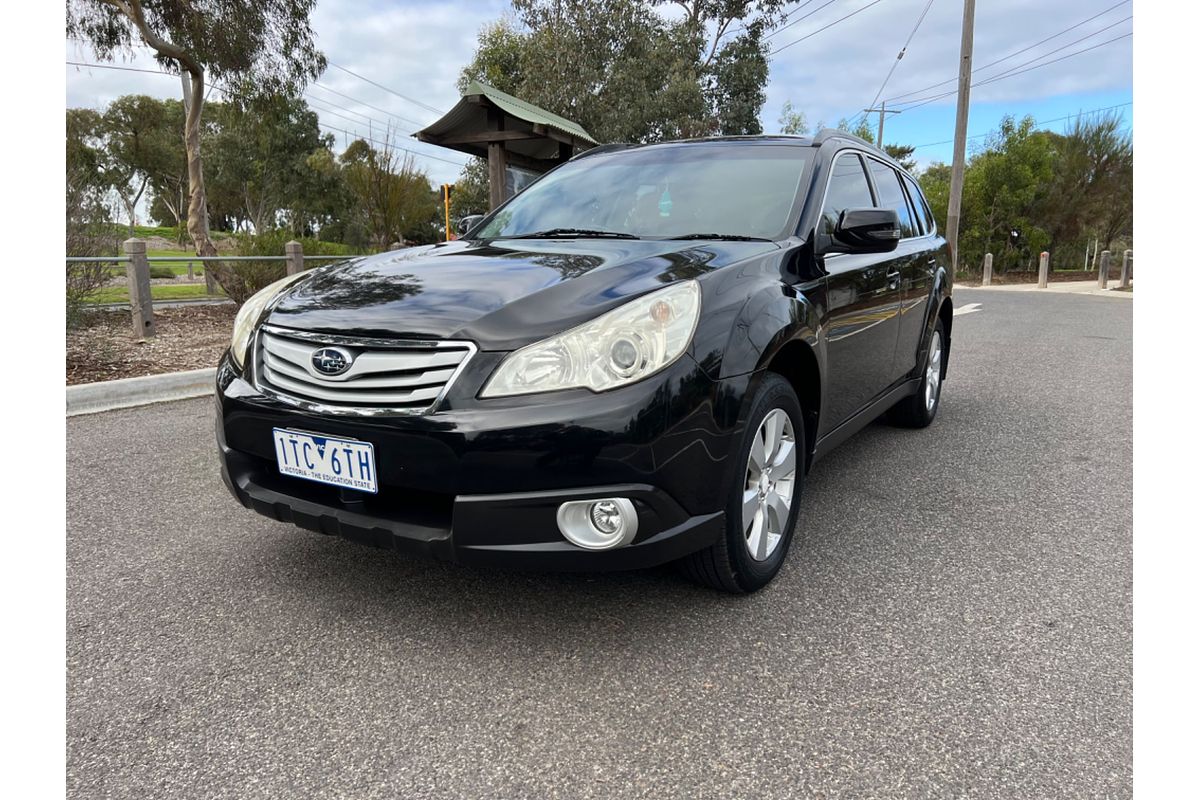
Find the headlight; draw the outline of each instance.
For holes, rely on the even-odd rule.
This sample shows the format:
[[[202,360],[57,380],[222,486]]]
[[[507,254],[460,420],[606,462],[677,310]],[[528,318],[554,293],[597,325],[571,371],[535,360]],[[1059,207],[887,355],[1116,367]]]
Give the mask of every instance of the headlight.
[[[255,324],[268,304],[285,288],[298,279],[309,273],[301,272],[287,277],[270,284],[251,296],[242,306],[236,315],[230,349],[232,357],[239,367],[243,366],[246,352]]]
[[[502,363],[481,393],[483,397],[507,396],[583,387],[600,392],[642,380],[668,366],[686,350],[694,333],[700,310],[700,289],[695,280],[689,280],[645,295],[578,327],[511,353]]]

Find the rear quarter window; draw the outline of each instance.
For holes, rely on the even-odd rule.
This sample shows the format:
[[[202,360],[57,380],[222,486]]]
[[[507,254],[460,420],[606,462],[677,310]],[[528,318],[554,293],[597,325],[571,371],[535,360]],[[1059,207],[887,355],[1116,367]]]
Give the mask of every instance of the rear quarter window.
[[[914,206],[917,210],[918,215],[922,218],[924,223],[923,227],[926,234],[934,233],[936,229],[936,223],[930,208],[916,181],[908,175],[902,175],[904,181]]]

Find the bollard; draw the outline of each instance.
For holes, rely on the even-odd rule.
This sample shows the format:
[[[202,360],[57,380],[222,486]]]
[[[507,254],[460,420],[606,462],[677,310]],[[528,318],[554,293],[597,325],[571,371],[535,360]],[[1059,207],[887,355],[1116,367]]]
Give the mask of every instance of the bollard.
[[[1046,251],[1042,251],[1039,257],[1038,288],[1048,288],[1049,261],[1049,253]]]
[[[1107,289],[1108,274],[1111,254],[1109,250],[1105,250],[1100,253],[1097,288],[1103,289]]]
[[[193,262],[188,261],[187,266],[187,278],[188,282],[194,282],[194,273]]]
[[[992,274],[993,254],[989,252],[985,254],[984,260],[982,282],[982,286],[991,286]]]
[[[1132,250],[1126,249],[1123,254],[1123,258],[1120,276],[1120,283],[1119,285],[1121,289],[1129,289],[1131,278],[1132,256]]]
[[[293,240],[285,243],[285,250],[287,258],[286,275],[294,275],[304,271],[304,259],[302,245],[300,242]]]
[[[132,238],[123,243],[124,252],[131,259],[126,264],[133,329],[134,335],[140,339],[151,338],[156,334],[150,285],[149,263],[146,254],[146,244],[143,240]]]

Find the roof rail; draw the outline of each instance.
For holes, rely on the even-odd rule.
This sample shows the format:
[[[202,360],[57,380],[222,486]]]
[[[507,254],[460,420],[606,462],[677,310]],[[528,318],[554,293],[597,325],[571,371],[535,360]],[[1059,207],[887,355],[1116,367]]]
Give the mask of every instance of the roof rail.
[[[845,130],[834,128],[823,128],[813,137],[813,146],[820,146],[830,139],[839,138],[849,140],[862,145],[878,150],[879,148],[874,144]]]

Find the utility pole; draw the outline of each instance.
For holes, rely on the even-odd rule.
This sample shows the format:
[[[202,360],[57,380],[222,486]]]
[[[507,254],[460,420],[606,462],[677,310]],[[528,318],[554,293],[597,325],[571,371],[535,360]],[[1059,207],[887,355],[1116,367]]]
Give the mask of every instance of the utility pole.
[[[443,195],[443,199],[445,219],[445,241],[451,241],[452,236],[450,218],[450,202],[451,194],[454,188],[454,184],[442,184]]]
[[[879,113],[878,131],[876,144],[881,150],[883,147],[883,138],[885,114],[897,114],[902,112],[899,110],[886,110],[886,101],[882,101],[879,108],[873,108],[863,109],[864,113]]]
[[[972,68],[975,0],[964,0],[964,5],[960,54],[960,68],[952,171],[947,218],[947,238],[951,253],[953,268],[956,273],[959,256],[958,242],[965,161],[965,152]]]

